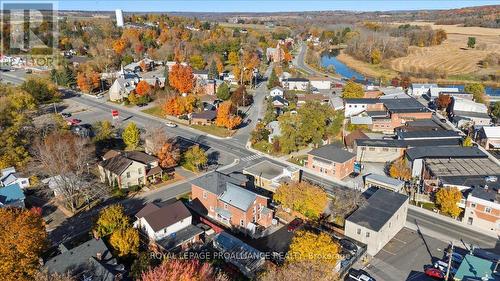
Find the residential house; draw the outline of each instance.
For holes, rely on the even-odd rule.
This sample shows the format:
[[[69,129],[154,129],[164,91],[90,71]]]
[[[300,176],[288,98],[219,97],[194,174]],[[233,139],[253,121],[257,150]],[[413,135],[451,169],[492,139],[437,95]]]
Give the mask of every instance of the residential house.
[[[338,148],[339,147],[333,144],[329,144],[316,149],[311,150],[308,154],[307,160],[306,167],[315,171],[316,172],[329,176],[335,179],[340,180],[344,178],[350,174],[354,172],[354,165],[356,158],[356,154],[350,152],[346,150]]]
[[[266,51],[266,57],[269,63],[270,62],[275,62],[280,63],[284,58],[284,51],[280,43],[282,42],[278,42],[276,47],[274,48],[267,48]]]
[[[347,135],[344,138],[344,143],[348,149],[348,150],[352,152],[355,144],[355,141],[359,139],[369,139],[369,137],[364,133],[360,130],[356,130],[352,132],[351,132]]]
[[[268,137],[268,142],[271,143],[273,143],[275,139],[276,141],[281,135],[281,131],[279,121],[272,121],[266,125],[266,127],[270,132],[269,136]]]
[[[345,117],[349,117],[354,116],[366,111],[384,111],[383,103],[379,99],[369,98],[354,98],[352,99],[344,99],[344,111]]]
[[[24,208],[25,206],[24,199],[25,201],[25,196],[21,187],[18,183],[13,183],[11,184],[6,186],[0,187],[0,207],[15,207]]]
[[[124,70],[132,72],[144,72],[152,70],[155,66],[155,61],[152,60],[148,58],[145,58],[137,62],[133,62],[123,67]],[[143,69],[142,70],[141,65],[145,65],[145,69]]]
[[[245,188],[242,184],[246,184],[246,180],[243,182],[230,176],[215,171],[196,179],[192,183],[191,195],[193,204],[210,218],[226,226],[236,228],[246,232],[255,233],[257,227],[266,228],[271,226],[273,218],[273,211],[267,207],[268,198]]]
[[[196,83],[198,87],[201,87],[202,92],[206,95],[216,95],[218,89],[224,82],[223,80],[215,79],[207,79],[209,80],[204,80],[198,81],[198,79]]]
[[[136,215],[137,220],[133,225],[146,234],[151,241],[168,251],[174,249],[180,249],[184,250],[193,244],[200,241],[200,236],[204,231],[200,228],[192,224],[192,215],[182,201],[178,201],[161,207],[153,203],[149,203],[142,208]]]
[[[296,182],[300,181],[300,169],[290,166],[285,167],[271,162],[267,160],[265,160],[244,169],[242,173],[251,176],[255,185],[262,188],[274,193],[279,186],[284,183],[288,183],[292,181]]]
[[[309,89],[310,83],[308,79],[304,78],[289,78],[282,81],[282,85],[284,89],[289,90],[306,91]]]
[[[253,279],[263,267],[265,263],[265,255],[237,238],[224,231],[215,236],[213,242],[214,247],[222,253],[222,255],[226,261],[236,266],[244,275],[250,279]]]
[[[13,184],[17,183],[23,189],[24,189],[30,186],[29,178],[23,177],[18,173],[16,171],[15,167],[7,167],[9,168],[2,169],[0,172],[1,172],[0,181],[0,187],[4,187]]]
[[[480,229],[484,231],[500,235],[500,183],[498,183],[498,178],[500,174],[493,176],[481,177],[477,179],[483,182],[472,187],[466,198],[465,209],[463,218],[463,222],[467,223],[476,229]]]
[[[110,150],[103,156],[103,160],[98,165],[101,182],[119,186],[121,188],[127,188],[133,186],[143,185],[161,178],[163,172],[161,168],[158,164],[158,159],[155,157],[139,151],[130,151],[126,152],[120,151]]]
[[[364,177],[365,187],[368,188],[373,188],[373,187],[386,189],[394,192],[398,192],[400,193],[404,191],[404,186],[405,182],[400,180],[389,177],[385,175],[377,174],[369,174]]]
[[[285,111],[283,110],[289,106],[289,101],[284,98],[280,96],[276,96],[272,97],[272,103],[273,107],[275,110],[277,115],[280,115]]]
[[[486,149],[491,150],[491,149],[496,150],[500,149],[500,127],[491,127],[483,126],[479,131],[477,135],[477,139],[479,144]]]
[[[109,99],[112,101],[121,101],[125,98],[127,98],[131,91],[135,90],[135,87],[140,80],[137,76],[133,76],[131,75],[132,76],[123,77],[119,77],[115,80],[111,86],[108,91],[109,95]]]
[[[393,99],[410,98],[410,97],[405,91],[402,87],[379,87],[379,90],[384,94],[378,98],[380,99]]]
[[[453,280],[458,281],[470,281],[474,280],[489,281],[495,281],[500,280],[499,262],[495,262],[485,259],[469,254],[467,254],[462,261],[455,274],[453,277]]]
[[[191,118],[190,120],[191,124],[202,125],[212,125],[215,120],[217,116],[217,112],[214,110],[207,110],[199,112],[195,112],[191,114]]]
[[[113,281],[122,280],[125,274],[124,266],[120,264],[113,256],[111,251],[106,245],[102,239],[91,239],[71,249],[67,249],[63,244],[59,245],[60,254],[47,260],[43,267],[51,273],[67,274],[68,273],[77,280],[88,280]]]
[[[332,83],[331,78],[327,77],[309,77],[310,84],[312,88],[315,88],[319,90],[330,90],[332,86]]]
[[[207,70],[193,70],[193,75],[197,82],[200,81],[205,81],[209,79],[209,71]]]
[[[487,125],[491,124],[491,120],[488,114],[488,107],[482,103],[478,103],[468,99],[458,98],[453,98],[450,107],[449,114],[452,118],[452,121],[459,127],[474,125]]]
[[[367,253],[372,256],[375,256],[401,229],[405,226],[408,207],[408,196],[384,189],[378,189],[372,196],[368,198],[367,203],[361,206],[345,220],[345,236],[367,245]]]
[[[277,86],[275,87],[270,90],[270,94],[268,94],[272,97],[279,96],[283,97],[284,95],[284,89],[281,87]]]
[[[330,99],[327,95],[319,94],[297,94],[297,108],[299,108],[306,104],[308,102],[317,102],[321,104],[328,104],[330,103]]]
[[[411,86],[411,92],[410,90],[411,95],[418,97],[420,97],[424,95],[429,95],[430,93],[431,88],[439,88],[437,84],[423,84],[413,83]]]

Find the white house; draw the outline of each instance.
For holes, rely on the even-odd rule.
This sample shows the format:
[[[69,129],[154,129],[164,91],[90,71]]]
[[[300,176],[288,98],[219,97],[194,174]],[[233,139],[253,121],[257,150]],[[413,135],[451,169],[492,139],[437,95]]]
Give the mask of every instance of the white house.
[[[209,76],[208,70],[194,70],[193,73],[194,78],[198,81],[204,81],[208,80]]]
[[[376,104],[380,104],[380,106],[382,106],[382,102],[378,99],[364,98],[353,98],[351,99],[344,99],[344,113],[345,117],[348,117],[355,116],[370,109],[374,108]]]
[[[430,93],[430,89],[433,88],[438,88],[438,85],[436,84],[423,84],[413,83],[411,86],[411,94],[418,97],[420,96],[427,95]]]
[[[453,98],[452,109],[454,111],[460,111],[485,113],[489,112],[487,106],[481,103],[478,103],[471,100],[460,98],[455,98],[457,97]]]
[[[273,88],[270,91],[270,96],[272,97],[279,96],[283,97],[284,93],[284,89],[281,87],[277,86]]]
[[[484,126],[479,130],[477,138],[479,143],[486,149],[500,149],[500,127],[496,127]]]
[[[332,82],[330,78],[326,77],[311,77],[309,78],[311,86],[319,90],[327,90],[331,89]]]
[[[305,78],[289,78],[282,81],[282,85],[284,89],[291,90],[306,91],[309,87],[309,80]]]
[[[4,187],[13,184],[17,184],[23,189],[24,189],[30,186],[29,178],[23,177],[20,176],[16,171],[15,167],[10,167],[1,170],[0,182],[0,186]]]

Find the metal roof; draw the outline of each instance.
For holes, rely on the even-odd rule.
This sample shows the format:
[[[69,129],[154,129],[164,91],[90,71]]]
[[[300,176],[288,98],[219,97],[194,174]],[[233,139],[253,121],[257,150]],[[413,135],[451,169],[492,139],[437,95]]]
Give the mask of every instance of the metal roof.
[[[257,197],[257,194],[245,189],[231,183],[227,183],[226,187],[226,191],[220,196],[220,201],[224,202],[241,210],[246,211],[250,208]]]

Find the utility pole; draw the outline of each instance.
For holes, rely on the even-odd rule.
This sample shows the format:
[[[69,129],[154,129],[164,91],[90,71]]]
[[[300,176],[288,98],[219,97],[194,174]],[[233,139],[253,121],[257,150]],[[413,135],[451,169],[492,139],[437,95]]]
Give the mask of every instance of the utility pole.
[[[451,245],[450,249],[448,253],[449,254],[448,259],[448,265],[446,274],[445,279],[445,280],[449,280],[449,275],[451,267],[452,258],[454,247],[453,241],[451,241]]]

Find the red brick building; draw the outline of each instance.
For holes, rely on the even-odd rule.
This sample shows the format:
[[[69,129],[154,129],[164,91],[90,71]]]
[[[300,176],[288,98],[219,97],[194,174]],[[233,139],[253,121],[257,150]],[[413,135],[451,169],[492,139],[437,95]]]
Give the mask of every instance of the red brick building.
[[[333,178],[339,180],[343,179],[354,171],[354,164],[356,160],[356,154],[350,152],[339,148],[332,144],[330,144],[313,150],[308,153],[308,157],[306,165],[308,168],[313,170],[319,173],[324,174]]]
[[[273,211],[267,207],[268,198],[259,194],[253,192],[243,187],[244,182],[218,172],[213,172],[195,180],[192,184],[192,199],[193,203],[202,208],[207,216],[229,227],[234,227],[243,230],[250,230],[258,226],[266,228],[272,225]]]

